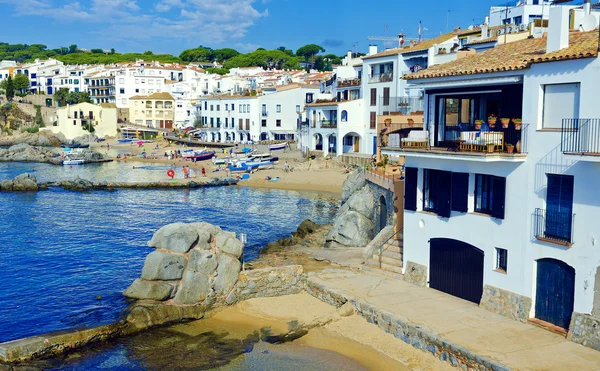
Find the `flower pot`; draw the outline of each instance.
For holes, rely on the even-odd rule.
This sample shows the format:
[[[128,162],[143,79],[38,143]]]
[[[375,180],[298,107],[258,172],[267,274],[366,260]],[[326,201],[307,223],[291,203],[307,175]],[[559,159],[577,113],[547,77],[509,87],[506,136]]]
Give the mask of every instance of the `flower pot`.
[[[475,125],[474,124],[476,130],[480,130],[481,129],[481,125],[483,125],[479,122],[480,123],[476,122]]]
[[[414,125],[414,120],[407,120],[407,122],[410,128],[411,127]]]
[[[509,119],[501,119],[502,126],[504,129],[508,128],[510,121]]]
[[[384,120],[385,125],[390,125],[392,122],[393,121],[389,118]]]
[[[488,124],[490,127],[494,127],[496,123],[497,120],[495,118],[493,119],[488,119]]]
[[[516,153],[521,153],[521,142],[520,140],[518,141],[517,142],[515,146]]]
[[[493,144],[489,144],[488,143],[487,148],[488,153],[493,153],[495,149],[495,145]]]
[[[521,130],[522,124],[521,122],[517,123],[515,121],[514,126],[515,126],[515,130]]]
[[[506,146],[507,151],[510,155],[511,154],[514,152],[514,146],[512,145],[507,145],[509,146]]]

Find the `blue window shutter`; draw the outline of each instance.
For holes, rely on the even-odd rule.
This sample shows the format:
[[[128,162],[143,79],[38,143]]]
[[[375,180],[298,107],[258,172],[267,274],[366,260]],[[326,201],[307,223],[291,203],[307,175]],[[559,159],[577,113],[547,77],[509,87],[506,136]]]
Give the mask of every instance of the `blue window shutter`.
[[[406,210],[417,211],[417,192],[418,172],[418,168],[411,168],[407,167],[405,170],[405,186],[404,205],[404,209]]]
[[[504,219],[505,215],[505,204],[506,182],[506,178],[502,177],[493,177],[492,200],[492,217],[500,219]]]
[[[451,209],[452,211],[463,212],[468,212],[468,197],[469,173],[452,173],[452,186]]]
[[[438,215],[442,217],[449,218],[451,211],[451,201],[452,173],[448,171],[437,171],[437,203],[436,207]]]

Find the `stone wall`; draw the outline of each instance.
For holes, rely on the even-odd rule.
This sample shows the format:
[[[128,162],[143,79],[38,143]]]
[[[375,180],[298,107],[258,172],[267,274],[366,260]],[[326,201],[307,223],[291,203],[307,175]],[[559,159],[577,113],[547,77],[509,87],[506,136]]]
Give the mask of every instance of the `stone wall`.
[[[231,305],[241,301],[259,297],[273,297],[286,295],[297,294],[304,290],[305,282],[303,274],[303,267],[300,265],[291,265],[293,266],[274,267],[245,271],[241,272],[237,283],[233,290],[226,298],[226,304]]]
[[[404,275],[404,279],[408,282],[412,283],[418,286],[425,287],[427,286],[427,280],[428,274],[426,266],[409,261],[408,260]]]
[[[380,201],[382,197],[384,198],[387,206],[387,214],[386,221],[385,225],[395,225],[394,216],[394,194],[393,192],[367,180],[366,184],[369,188],[373,194],[375,215],[374,214],[374,219],[373,236],[375,236],[381,231],[380,218]]]
[[[570,330],[567,338],[576,343],[578,343],[590,348],[600,351],[600,318],[591,315],[574,312],[570,324]]]
[[[523,322],[527,322],[532,305],[532,299],[528,297],[524,296],[486,284],[484,287],[483,294],[480,304],[481,308],[485,309],[511,319]]]

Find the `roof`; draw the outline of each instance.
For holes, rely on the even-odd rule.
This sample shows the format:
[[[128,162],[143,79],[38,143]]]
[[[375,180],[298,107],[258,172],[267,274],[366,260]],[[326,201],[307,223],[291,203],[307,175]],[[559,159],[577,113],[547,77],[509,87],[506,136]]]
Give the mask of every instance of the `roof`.
[[[458,34],[455,32],[445,34],[441,35],[435,38],[424,40],[420,43],[414,45],[410,45],[399,48],[390,49],[373,55],[367,56],[362,57],[363,60],[395,55],[400,54],[412,52],[420,51],[428,49],[433,46],[444,42],[456,36]]]
[[[579,32],[571,32],[570,37],[569,47],[546,54],[546,47],[547,37],[526,39],[498,46],[492,49],[444,64],[436,65],[415,73],[403,76],[403,78],[409,80],[450,76],[467,75],[522,70],[529,68],[531,64],[594,57],[598,56],[598,30],[583,33]]]
[[[142,96],[140,95],[129,98],[131,100],[150,99],[150,100],[154,99],[165,100],[174,100],[173,96],[170,94],[166,92],[158,92],[147,96]]]
[[[117,108],[116,104],[114,103],[100,103],[99,105],[103,108]]]
[[[465,44],[466,46],[470,45],[483,44],[483,43],[496,42],[497,40],[497,36],[493,36],[488,38],[475,40],[471,42],[469,42]]]
[[[318,102],[307,104],[306,103],[306,107],[310,107],[329,106],[336,106],[341,102],[335,101],[337,100],[331,100],[333,101],[325,102]]]

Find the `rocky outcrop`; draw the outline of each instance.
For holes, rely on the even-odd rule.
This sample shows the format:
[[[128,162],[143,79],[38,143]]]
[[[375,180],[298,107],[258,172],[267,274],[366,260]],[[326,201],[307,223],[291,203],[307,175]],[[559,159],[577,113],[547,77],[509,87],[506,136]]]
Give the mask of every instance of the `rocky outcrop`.
[[[345,181],[342,186],[342,193],[341,200],[343,204],[356,192],[363,188],[366,184],[366,180],[364,170],[359,168],[349,174],[349,175]]]
[[[323,230],[330,226],[320,225],[308,219],[302,222],[297,228],[296,232],[293,232],[290,237],[286,237],[274,242],[270,243],[261,250],[259,254],[263,255],[275,253],[283,250],[292,246],[301,245],[306,243],[310,243],[313,245],[323,246],[324,241],[316,241],[315,238],[319,240],[318,234],[322,235],[320,240],[327,230]]]
[[[46,187],[59,187],[66,190],[79,191],[107,190],[126,189],[169,189],[176,188],[193,189],[207,187],[213,187],[234,185],[238,183],[238,180],[234,178],[213,178],[200,182],[190,181],[192,182],[157,182],[139,183],[117,182],[92,182],[88,180],[77,177],[71,180],[62,180],[54,182],[49,182],[42,184]]]
[[[57,147],[68,142],[62,133],[53,133],[48,130],[43,130],[36,133],[27,133],[27,132],[12,136],[4,137],[0,137],[0,146],[11,146],[19,144],[27,144],[31,146],[53,147]]]
[[[35,147],[25,143],[14,145],[7,149],[0,149],[0,162],[32,162],[49,163],[58,165],[62,163],[60,156],[47,148]]]
[[[374,197],[369,187],[364,186],[353,193],[342,206],[338,212],[331,229],[326,238],[327,243],[325,247],[366,247],[373,237]],[[354,189],[348,185],[347,189]],[[360,177],[357,182],[361,182]],[[345,186],[348,181],[346,179]]]
[[[5,180],[0,183],[0,191],[5,192],[17,192],[38,191],[39,189],[36,178],[34,175],[27,173],[16,176],[13,180]]]

